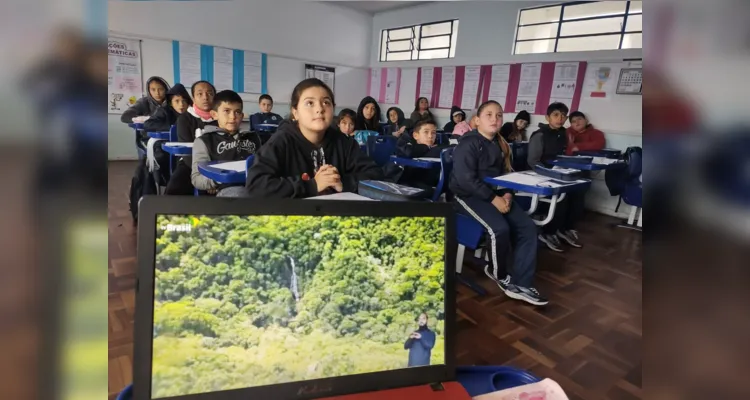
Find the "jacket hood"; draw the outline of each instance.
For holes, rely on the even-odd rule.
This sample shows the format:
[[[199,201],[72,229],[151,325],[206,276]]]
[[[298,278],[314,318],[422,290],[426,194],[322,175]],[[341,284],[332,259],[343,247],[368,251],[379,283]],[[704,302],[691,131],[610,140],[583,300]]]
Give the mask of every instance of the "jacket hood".
[[[467,120],[466,119],[466,115],[464,111],[459,107],[454,105],[455,106],[452,106],[450,114],[451,122],[453,117],[457,112],[463,116],[463,121]]]
[[[357,109],[357,114],[355,124],[355,130],[379,130],[380,126],[381,110],[378,103],[374,98],[370,96],[365,96],[360,103]],[[366,124],[366,122],[362,113],[365,106],[370,103],[374,104],[375,108],[375,114],[373,118],[375,120]]]
[[[386,114],[386,118],[388,122],[388,124],[392,124],[392,123],[389,116],[391,110],[395,110],[397,114],[398,118],[397,123],[400,126],[404,125],[405,120],[405,116],[402,110],[398,107],[391,107],[387,110]]]
[[[273,136],[280,136],[280,139],[289,138],[301,144],[305,148],[311,151],[320,148],[325,147],[328,142],[336,139],[336,137],[344,137],[336,128],[329,127],[327,128],[320,146],[318,147],[306,139],[295,122],[284,120],[278,127]]]
[[[530,114],[525,110],[523,110],[519,112],[514,119],[514,122],[520,120],[524,120],[528,123],[526,124],[530,124]]]
[[[171,105],[171,98],[176,95],[180,96],[188,102],[188,106],[192,106],[193,104],[192,100],[189,94],[184,85],[178,83],[173,87],[167,91],[166,96],[167,105]]]
[[[151,95],[149,88],[150,82],[156,81],[160,82],[165,88],[165,91],[168,93],[170,89],[170,85],[168,84],[166,80],[158,76],[151,76],[146,82],[146,86],[145,88],[149,102],[157,106],[161,106],[165,104],[167,97],[165,97],[165,101],[161,103],[157,102]]]

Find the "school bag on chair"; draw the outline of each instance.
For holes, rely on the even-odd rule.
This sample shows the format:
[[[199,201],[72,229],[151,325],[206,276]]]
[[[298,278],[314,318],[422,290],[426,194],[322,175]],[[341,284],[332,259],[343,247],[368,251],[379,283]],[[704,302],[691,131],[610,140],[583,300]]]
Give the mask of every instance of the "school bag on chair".
[[[620,196],[615,212],[619,211],[619,207],[622,200],[622,196],[628,186],[637,183],[642,173],[642,147],[633,146],[626,149],[622,157],[626,164],[626,168],[619,168],[609,169],[605,171],[605,182],[612,196]]]

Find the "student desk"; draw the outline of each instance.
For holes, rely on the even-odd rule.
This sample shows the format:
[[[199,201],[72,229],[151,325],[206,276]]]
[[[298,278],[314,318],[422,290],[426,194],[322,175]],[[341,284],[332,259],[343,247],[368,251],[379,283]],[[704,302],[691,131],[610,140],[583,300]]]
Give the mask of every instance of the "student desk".
[[[613,158],[619,158],[623,152],[621,150],[608,148],[605,148],[600,150],[583,150],[575,152],[575,155],[590,156],[596,157]]]
[[[193,143],[185,142],[168,142],[164,143],[162,147],[164,151],[175,157],[190,156],[192,155],[192,151]]]
[[[253,129],[257,131],[264,132],[273,132],[278,128],[278,124],[258,124],[253,126]]]
[[[193,143],[183,142],[168,142],[163,144],[162,149],[166,152],[170,154],[170,176],[173,171],[174,157],[178,157],[191,156],[192,152]]]
[[[237,161],[219,163],[215,161],[198,163],[198,171],[204,176],[218,183],[225,184],[233,184],[244,183],[246,180],[246,176],[247,160],[241,160]]]
[[[532,171],[524,171],[504,175],[497,177],[488,177],[483,180],[491,185],[519,191],[532,194],[531,206],[527,212],[530,215],[536,211],[540,197],[552,197],[548,200],[544,198],[542,201],[550,203],[547,217],[541,221],[534,220],[535,224],[540,226],[548,224],[554,216],[556,204],[564,199],[566,192],[588,189],[591,184],[591,180],[583,179],[571,182],[555,180],[538,174]]]
[[[154,131],[152,132],[147,132],[147,135],[151,138],[153,138],[159,140],[170,140],[170,132],[168,131]]]
[[[401,166],[405,166],[417,168],[428,169],[436,169],[441,167],[440,158],[414,158],[414,159],[398,157],[394,155],[395,156],[391,156],[391,161]]]
[[[595,157],[591,163],[576,163],[568,162],[561,160],[553,160],[552,163],[556,166],[560,166],[558,167],[573,169],[589,171],[594,171],[611,169],[622,168],[626,165],[624,162],[601,162],[607,160],[613,160],[602,157]]]

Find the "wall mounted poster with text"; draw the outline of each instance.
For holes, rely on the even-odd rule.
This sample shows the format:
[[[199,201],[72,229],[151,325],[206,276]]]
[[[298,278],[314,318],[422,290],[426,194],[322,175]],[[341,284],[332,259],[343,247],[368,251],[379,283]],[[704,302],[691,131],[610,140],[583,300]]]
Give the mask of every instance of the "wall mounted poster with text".
[[[126,110],[144,95],[143,86],[143,80],[141,70],[141,55],[140,40],[126,39],[114,37],[108,38],[108,113],[120,114]]]
[[[398,104],[400,95],[401,72],[401,68],[371,68],[369,71],[368,88],[367,92],[369,96],[375,98],[378,102],[386,104]]]
[[[335,69],[336,68],[332,67],[310,64],[305,64],[305,78],[316,78],[322,80],[335,94]]]

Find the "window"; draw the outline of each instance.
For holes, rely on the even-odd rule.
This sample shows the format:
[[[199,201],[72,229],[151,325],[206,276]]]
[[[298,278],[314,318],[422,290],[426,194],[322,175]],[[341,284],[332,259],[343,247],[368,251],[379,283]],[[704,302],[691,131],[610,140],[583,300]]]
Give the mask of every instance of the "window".
[[[434,59],[445,59],[455,57],[455,51],[459,20],[449,20],[420,25],[382,30],[380,41],[380,62],[395,61],[404,61]]]
[[[636,48],[642,48],[642,1],[590,1],[586,2],[572,2],[526,9],[521,10],[517,27],[514,54],[523,54],[557,52],[609,50]]]

